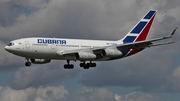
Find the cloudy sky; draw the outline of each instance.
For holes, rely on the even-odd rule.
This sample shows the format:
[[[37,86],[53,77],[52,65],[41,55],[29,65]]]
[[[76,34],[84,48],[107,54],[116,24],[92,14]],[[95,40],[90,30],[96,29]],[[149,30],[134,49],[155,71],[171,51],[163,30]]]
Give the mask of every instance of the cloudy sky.
[[[63,67],[65,61],[53,61],[49,64],[41,65],[34,65],[31,67],[24,67],[25,59],[17,56],[12,55],[4,50],[4,46],[10,41],[15,39],[35,36],[50,37],[76,38],[85,39],[117,40],[123,37],[144,15],[149,9],[157,9],[158,13],[156,17],[149,35],[148,39],[167,35],[176,27],[180,27],[180,0],[0,0],[0,79],[0,97],[2,101],[179,101],[180,97],[180,48],[179,44],[180,32],[179,28],[174,38],[169,41],[176,41],[176,44],[158,47],[149,48],[133,56],[118,60],[106,62],[98,62],[97,68],[85,70],[78,67],[78,63],[73,62],[76,68],[72,70],[64,70]]]

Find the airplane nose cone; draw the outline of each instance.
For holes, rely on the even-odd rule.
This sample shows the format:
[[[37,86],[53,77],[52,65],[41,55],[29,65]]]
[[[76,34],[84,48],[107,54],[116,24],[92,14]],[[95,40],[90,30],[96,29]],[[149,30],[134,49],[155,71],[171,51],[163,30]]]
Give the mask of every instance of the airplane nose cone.
[[[9,46],[5,46],[4,49],[9,52],[10,50]]]
[[[4,49],[7,50],[8,50],[7,46],[5,46]]]

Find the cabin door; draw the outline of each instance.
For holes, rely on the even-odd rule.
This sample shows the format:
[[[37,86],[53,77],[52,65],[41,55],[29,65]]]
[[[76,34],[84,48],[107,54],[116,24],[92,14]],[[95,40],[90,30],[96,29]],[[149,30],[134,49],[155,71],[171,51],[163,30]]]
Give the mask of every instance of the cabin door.
[[[25,41],[25,49],[30,49],[30,42],[29,41]]]

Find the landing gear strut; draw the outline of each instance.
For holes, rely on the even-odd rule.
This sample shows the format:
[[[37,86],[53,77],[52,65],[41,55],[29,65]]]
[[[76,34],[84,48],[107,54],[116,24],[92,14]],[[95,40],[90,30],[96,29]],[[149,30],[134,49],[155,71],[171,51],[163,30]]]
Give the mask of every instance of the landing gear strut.
[[[73,69],[74,67],[74,65],[72,64],[70,64],[70,60],[67,60],[67,64],[64,65],[64,68],[67,69]]]
[[[29,67],[30,65],[31,67],[31,63],[28,58],[26,58],[27,62],[26,61],[25,66]]]
[[[86,64],[85,62],[81,63],[80,62],[80,67],[83,67],[85,69],[89,69],[91,67],[96,67],[96,63],[93,63],[90,61],[91,62]]]

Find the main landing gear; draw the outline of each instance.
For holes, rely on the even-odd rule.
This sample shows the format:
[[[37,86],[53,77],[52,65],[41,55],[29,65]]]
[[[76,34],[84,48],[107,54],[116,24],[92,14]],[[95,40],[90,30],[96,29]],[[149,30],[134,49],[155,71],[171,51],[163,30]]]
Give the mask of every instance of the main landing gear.
[[[29,67],[30,65],[31,67],[31,63],[28,58],[26,58],[27,62],[26,61],[25,66]]]
[[[67,64],[64,65],[64,68],[67,69],[73,69],[74,67],[74,65],[72,64],[70,64],[70,60],[67,60]]]
[[[79,66],[85,69],[89,69],[91,67],[96,67],[96,63],[92,63],[90,60],[90,63],[86,63],[84,62],[79,64]],[[72,64],[70,64],[70,60],[67,60],[67,64],[64,65],[64,68],[67,69],[73,69],[74,67],[74,65]]]
[[[88,64],[84,63],[86,62],[80,63],[80,67],[84,68],[85,69],[89,69],[91,67],[96,67],[96,63],[91,63],[91,60],[90,63],[86,63]]]

